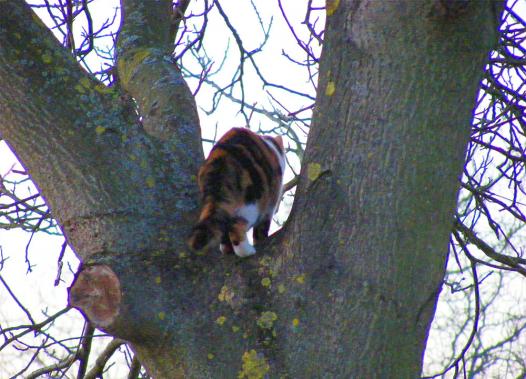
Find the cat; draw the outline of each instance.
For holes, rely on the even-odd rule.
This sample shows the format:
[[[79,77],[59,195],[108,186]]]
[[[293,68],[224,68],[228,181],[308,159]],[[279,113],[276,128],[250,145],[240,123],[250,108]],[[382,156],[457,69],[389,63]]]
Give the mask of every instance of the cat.
[[[218,245],[223,253],[234,252],[239,258],[254,255],[256,251],[247,239],[247,231],[253,227],[253,240],[256,245],[267,237],[272,217],[277,209],[282,193],[282,184],[285,167],[285,153],[282,136],[274,137],[259,135],[246,128],[232,128],[216,143],[198,173],[198,183],[202,198],[202,207],[198,222],[193,228],[188,243],[189,247],[195,251],[207,250]]]

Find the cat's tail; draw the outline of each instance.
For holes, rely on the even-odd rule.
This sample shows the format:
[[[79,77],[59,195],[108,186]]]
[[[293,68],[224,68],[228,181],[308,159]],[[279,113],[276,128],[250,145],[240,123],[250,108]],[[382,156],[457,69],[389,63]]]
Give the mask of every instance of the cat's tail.
[[[193,228],[190,236],[188,240],[188,245],[192,250],[197,251],[205,250],[218,245],[221,241],[223,234],[227,232],[231,217],[226,211],[217,207],[212,203],[207,203],[203,208],[201,212],[200,220]]]

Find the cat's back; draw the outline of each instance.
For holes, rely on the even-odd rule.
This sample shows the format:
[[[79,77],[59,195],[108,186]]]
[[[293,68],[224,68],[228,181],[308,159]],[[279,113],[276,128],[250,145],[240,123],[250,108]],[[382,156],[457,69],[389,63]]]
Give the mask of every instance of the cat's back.
[[[245,128],[233,128],[219,139],[199,172],[198,179],[200,188],[204,197],[210,197],[219,202],[232,202],[248,204],[258,202],[265,203],[275,201],[269,197],[280,191],[281,185],[283,168],[279,156],[281,152],[280,147],[272,137],[261,136]]]

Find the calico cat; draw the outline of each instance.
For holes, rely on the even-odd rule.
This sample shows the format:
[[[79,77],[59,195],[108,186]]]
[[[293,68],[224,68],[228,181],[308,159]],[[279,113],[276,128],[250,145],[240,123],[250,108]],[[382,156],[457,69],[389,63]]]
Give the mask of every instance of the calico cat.
[[[267,237],[271,220],[281,198],[283,174],[285,167],[285,152],[281,136],[273,137],[259,135],[245,128],[232,128],[215,145],[198,173],[198,183],[202,197],[202,207],[198,223],[194,227],[188,242],[192,250],[205,250],[220,244],[221,251],[225,253],[234,251],[237,256],[244,257],[255,254],[256,250],[247,239],[247,231],[253,227],[253,239],[256,244]]]

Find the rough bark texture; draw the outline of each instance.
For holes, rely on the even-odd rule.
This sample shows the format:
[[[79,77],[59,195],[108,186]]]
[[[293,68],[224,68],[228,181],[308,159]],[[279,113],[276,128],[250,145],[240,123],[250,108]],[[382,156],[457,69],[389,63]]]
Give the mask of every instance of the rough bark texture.
[[[116,274],[122,293],[118,313],[106,330],[129,341],[154,378],[256,378],[269,377],[315,378],[413,378],[419,376],[426,339],[443,277],[448,238],[475,94],[486,55],[497,39],[493,2],[474,1],[458,9],[445,1],[330,1],[316,109],[293,212],[283,230],[258,249],[258,256],[243,260],[211,251],[207,256],[190,254],[183,242],[194,220],[197,201],[195,174],[202,157],[198,120],[192,96],[169,57],[172,38],[168,13],[172,2],[166,0],[144,6],[142,1],[123,1],[124,17],[119,43],[120,88],[108,89],[89,79],[20,1],[0,1],[0,135],[9,142],[45,196],[73,249],[87,266],[103,264]],[[125,93],[136,99],[143,120],[140,124]]]
[[[315,292],[316,302],[304,310],[309,322],[301,350],[310,352],[308,361],[315,361],[315,354],[321,354],[329,360],[327,365],[337,377],[375,377],[414,378],[419,374],[428,331],[443,277],[452,216],[470,128],[470,117],[486,55],[497,39],[491,2],[466,2],[467,7],[446,16],[436,8],[444,2],[402,1],[342,1],[328,18],[316,109],[306,152],[301,183],[297,193],[296,215],[288,226],[287,238],[290,242],[290,252],[302,258],[314,285],[304,296],[310,299]],[[314,366],[312,377],[321,376],[327,367]],[[311,198],[324,205],[313,209]],[[320,340],[331,341],[316,348]],[[292,366],[299,370],[299,359]],[[297,345],[288,345],[288,349],[298,349]],[[336,334],[330,326],[339,328]]]

